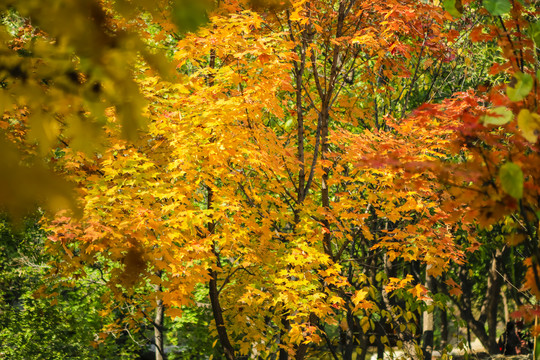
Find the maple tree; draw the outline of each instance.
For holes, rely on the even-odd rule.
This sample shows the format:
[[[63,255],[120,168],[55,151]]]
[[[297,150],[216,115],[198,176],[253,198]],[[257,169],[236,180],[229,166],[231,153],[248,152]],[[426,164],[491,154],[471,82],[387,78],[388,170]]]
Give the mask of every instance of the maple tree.
[[[325,342],[330,351],[335,352],[329,333],[338,331],[346,339],[340,350],[351,357],[358,342],[373,342],[371,314],[386,308],[387,320],[410,319],[411,313],[398,314],[389,293],[410,284],[411,278],[400,281],[395,271],[387,272],[391,284],[381,294],[374,288],[381,280],[369,280],[360,260],[364,253],[373,253],[375,269],[384,252],[388,264],[397,257],[430,263],[433,274],[440,273],[449,261],[461,258],[444,228],[433,228],[444,214],[430,213],[437,204],[422,198],[431,190],[394,188],[399,175],[372,170],[359,172],[353,168],[359,159],[350,126],[357,126],[359,117],[375,116],[374,128],[384,127],[376,112],[378,91],[373,86],[383,76],[394,77],[391,71],[416,42],[425,42],[421,28],[427,26],[440,38],[444,17],[439,8],[413,2],[398,6],[349,2],[318,4],[299,2],[286,11],[263,18],[247,11],[213,17],[209,26],[180,41],[176,61],[189,83],[177,85],[150,76],[140,81],[151,104],[148,110],[152,119],[148,134],[132,145],[118,140],[118,134],[111,130],[111,145],[91,167],[95,171],[90,177],[83,159],[68,155],[64,166],[82,185],[85,218],[82,222],[64,217],[56,219],[53,240],[65,247],[70,237],[79,239],[77,253],[67,266],[77,266],[77,261],[88,261],[97,250],[114,261],[124,263],[125,269],[112,269],[112,283],[130,285],[116,294],[124,299],[134,283],[143,278],[161,289],[157,296],[171,316],[178,314],[197,284],[207,282],[218,337],[228,359],[252,352],[268,355],[278,352],[280,359],[306,357],[309,345]],[[356,90],[371,83],[372,95],[354,105]],[[424,25],[412,11],[428,13],[439,21]],[[425,300],[426,290],[419,284],[410,288],[410,294]],[[412,334],[401,336],[411,353],[415,353]],[[443,51],[435,46],[421,51],[437,53]],[[406,65],[392,71],[406,71]]]
[[[0,162],[1,173],[11,174],[2,178],[1,206],[14,215],[21,216],[38,201],[54,211],[70,206],[75,207],[70,185],[49,171],[47,164],[50,152],[58,147],[58,139],[68,143],[73,149],[91,152],[98,148],[103,126],[107,124],[106,108],[115,107],[125,138],[133,138],[146,121],[142,115],[145,102],[133,77],[137,63],[144,61],[165,77],[173,76],[174,70],[160,49],[148,46],[169,34],[178,37],[182,31],[191,30],[204,21],[206,8],[210,6],[210,2],[200,1],[196,7],[186,1],[96,1],[75,2],[62,0],[20,2],[6,0],[0,2],[2,54],[0,70],[2,74],[0,99],[2,110],[0,148],[5,155]],[[26,182],[21,188],[19,182]]]
[[[133,101],[135,95],[144,97],[144,116],[149,119],[146,130],[125,140],[126,109],[111,99],[101,101],[103,145],[96,154],[81,152],[73,137],[60,146],[52,164],[60,175],[76,183],[80,217],[65,211],[47,223],[53,251],[65,254],[66,261],[54,264],[61,273],[80,273],[86,264],[98,264],[107,278],[112,308],[126,302],[134,306],[126,322],[133,324],[153,311],[157,359],[164,358],[163,317],[181,317],[187,306],[195,306],[194,292],[207,289],[213,320],[213,331],[227,360],[250,356],[285,359],[366,357],[369,346],[377,346],[380,357],[385,347],[401,346],[410,358],[430,358],[434,332],[428,326],[436,283],[442,283],[489,351],[496,340],[498,279],[487,285],[486,308],[490,308],[488,332],[460,301],[472,297],[470,289],[460,288],[452,276],[439,281],[451,267],[458,268],[456,280],[464,275],[466,253],[480,246],[473,238],[497,229],[514,244],[522,240],[528,253],[526,285],[538,296],[538,273],[536,155],[538,121],[537,61],[538,27],[533,2],[485,1],[482,5],[465,1],[444,1],[444,6],[418,1],[300,1],[261,3],[257,14],[241,1],[220,1],[209,16],[209,24],[178,38],[173,60],[178,72],[167,78],[150,59],[132,63],[124,77],[132,90],[123,90],[117,101]],[[474,52],[485,45],[500,49],[494,64]],[[480,68],[464,75],[462,69],[476,63],[491,66],[488,85]],[[143,30],[147,23],[112,20],[112,25]],[[421,313],[425,314],[422,350],[419,342]],[[39,146],[50,147],[59,133],[54,133]],[[168,38],[160,32],[150,40],[158,44]],[[148,52],[143,46],[131,49],[129,54]],[[165,19],[159,28],[171,31]],[[502,254],[492,257],[496,265]],[[35,107],[22,109],[35,114]]]
[[[456,230],[467,229],[465,238],[474,236],[486,228],[490,231],[495,227],[502,227],[501,235],[507,239],[508,246],[502,246],[494,255],[488,290],[492,292],[487,298],[479,322],[469,314],[462,313],[486,348],[497,353],[496,333],[497,319],[496,299],[501,285],[498,270],[502,256],[512,246],[522,243],[529,258],[524,261],[529,269],[524,284],[534,293],[538,283],[535,273],[536,250],[538,246],[536,236],[536,200],[534,181],[535,173],[527,167],[536,163],[533,130],[538,93],[535,87],[534,71],[538,68],[536,18],[538,14],[533,2],[522,4],[503,1],[485,1],[482,16],[490,20],[496,19],[495,23],[482,21],[471,28],[470,39],[474,42],[490,42],[496,40],[499,57],[489,70],[493,83],[480,86],[477,93],[470,92],[458,94],[442,103],[423,106],[406,119],[396,124],[394,130],[402,135],[408,146],[416,135],[410,135],[411,126],[431,127],[448,131],[447,143],[442,150],[441,159],[452,157],[452,161],[445,160],[443,167],[439,160],[419,162],[417,158],[401,156],[403,145],[392,146],[390,165],[415,176],[424,171],[434,172],[435,177],[447,188],[448,194],[443,205],[453,217],[452,222],[459,226]],[[489,320],[489,337],[484,326],[486,316]],[[473,241],[469,244],[473,250],[480,243]],[[420,138],[422,142],[417,149],[424,148],[425,138]],[[469,288],[462,298],[471,297]],[[489,307],[491,314],[487,315],[483,311]]]

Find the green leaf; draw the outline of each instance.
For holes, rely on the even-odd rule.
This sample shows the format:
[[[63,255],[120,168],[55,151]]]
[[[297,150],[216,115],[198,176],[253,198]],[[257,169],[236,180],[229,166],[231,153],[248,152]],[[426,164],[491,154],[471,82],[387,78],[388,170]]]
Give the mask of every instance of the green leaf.
[[[503,106],[499,106],[489,110],[482,118],[482,122],[486,125],[490,124],[491,125],[503,125],[509,122],[513,119],[513,115],[512,111],[507,108]]]
[[[531,113],[528,109],[521,109],[518,115],[517,123],[523,135],[528,141],[532,143],[536,143],[538,139],[538,135],[540,132],[540,115],[535,113]]]
[[[461,2],[461,0],[443,0],[443,5],[444,9],[454,17],[461,17],[463,9]]]
[[[172,12],[173,20],[181,33],[188,32],[197,30],[199,26],[205,24],[208,20],[207,12],[210,7],[210,1],[206,0],[176,0],[173,5]]]
[[[499,176],[503,190],[508,194],[516,199],[521,199],[523,196],[523,190],[524,178],[523,173],[520,167],[516,164],[511,162],[507,162],[500,168],[499,172]]]
[[[536,45],[536,47],[540,47],[540,22],[535,22],[537,23],[531,23],[529,26],[529,35]]]
[[[532,90],[534,81],[532,76],[521,72],[516,72],[513,76],[506,89],[507,96],[513,101],[515,102],[523,100],[529,93]]]
[[[508,13],[511,9],[512,6],[509,0],[484,0],[483,3],[484,6],[491,15],[495,16],[499,16]]]
[[[293,128],[295,124],[292,118],[288,119],[284,125],[284,129],[288,131],[292,129],[293,129]]]

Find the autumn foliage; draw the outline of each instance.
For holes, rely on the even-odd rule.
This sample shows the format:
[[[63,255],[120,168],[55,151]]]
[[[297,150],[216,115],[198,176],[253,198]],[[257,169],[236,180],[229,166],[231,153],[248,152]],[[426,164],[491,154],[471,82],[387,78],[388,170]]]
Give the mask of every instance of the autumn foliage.
[[[451,269],[465,265],[467,255],[481,246],[476,237],[503,224],[508,247],[525,244],[527,273],[524,285],[537,297],[540,293],[538,230],[539,213],[538,156],[538,58],[539,28],[534,3],[502,0],[425,2],[421,1],[304,1],[247,3],[229,0],[208,8],[208,22],[195,31],[178,34],[178,24],[187,21],[178,7],[163,4],[164,12],[130,12],[119,3],[94,3],[104,25],[87,36],[102,36],[127,46],[121,51],[112,45],[96,54],[75,41],[72,49],[80,59],[69,63],[76,80],[62,104],[53,97],[50,109],[37,102],[13,102],[0,124],[8,135],[6,149],[15,154],[48,159],[45,166],[73,185],[75,196],[60,186],[61,196],[75,204],[44,220],[52,251],[64,254],[66,259],[55,264],[55,272],[84,276],[85,266],[97,266],[108,283],[110,311],[119,303],[135,304],[132,319],[147,318],[157,307],[173,320],[194,303],[194,291],[205,288],[213,317],[212,331],[227,360],[250,356],[285,359],[366,357],[368,346],[403,348],[409,358],[423,358],[419,315],[431,311],[435,290],[427,282],[437,278],[447,295],[459,298],[463,294]],[[55,78],[49,84],[31,85],[51,98],[62,80]],[[152,45],[171,46],[172,59],[167,63],[150,49]],[[48,47],[55,36],[45,25],[37,39]],[[113,65],[131,55],[134,60],[119,74]],[[473,69],[475,61],[485,61],[489,74]],[[9,90],[15,92],[30,84],[17,80]],[[100,139],[93,144],[82,140],[90,132]],[[17,178],[30,169],[16,166]],[[24,31],[37,31],[41,24],[33,24]],[[144,123],[138,132],[131,122]],[[33,16],[31,6],[22,16]],[[470,74],[458,72],[468,66]]]

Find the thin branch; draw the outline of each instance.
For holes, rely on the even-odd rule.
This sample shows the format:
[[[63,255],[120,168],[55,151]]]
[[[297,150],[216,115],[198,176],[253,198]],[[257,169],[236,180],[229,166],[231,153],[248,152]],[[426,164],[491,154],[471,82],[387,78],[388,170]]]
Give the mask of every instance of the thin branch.
[[[320,139],[322,122],[322,114],[320,113],[318,117],[318,122],[316,132],[316,139],[312,162],[310,170],[310,173],[303,193],[304,193],[306,196],[311,186],[312,180],[313,182],[314,173],[318,155],[320,143]]]

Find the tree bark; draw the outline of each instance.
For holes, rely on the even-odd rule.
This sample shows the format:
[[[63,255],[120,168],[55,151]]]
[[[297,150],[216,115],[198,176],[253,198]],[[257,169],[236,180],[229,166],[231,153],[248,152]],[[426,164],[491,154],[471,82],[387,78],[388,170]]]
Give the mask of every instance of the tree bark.
[[[408,357],[412,360],[420,360],[420,354],[417,353],[417,347],[412,335],[412,334],[404,332],[399,331],[397,334],[399,339],[403,344],[403,350]],[[394,323],[397,323],[397,317],[393,309],[394,309],[395,302],[389,296],[384,287],[381,292],[383,303],[386,309],[390,315],[391,319]],[[392,263],[389,260],[387,254],[383,255],[385,271],[388,277],[395,275],[395,270]],[[405,308],[402,305],[401,308]]]
[[[156,303],[157,303],[154,322],[154,338],[156,349],[156,360],[165,360],[166,358],[164,346],[163,321],[164,319],[164,314],[165,308],[162,299],[157,299]],[[158,291],[161,291],[160,287],[158,285]]]
[[[235,356],[234,349],[229,339],[226,328],[223,316],[223,311],[219,299],[219,292],[217,284],[218,276],[217,272],[212,268],[208,269],[210,277],[209,284],[209,294],[214,320],[215,322],[219,340],[223,348],[223,350],[227,360],[236,360]],[[211,209],[213,206],[213,190],[207,185],[207,209]],[[216,259],[216,266],[221,268],[220,256],[214,242],[212,245],[212,251]],[[214,233],[215,223],[210,221],[207,225],[208,234]]]
[[[448,326],[449,328],[448,319],[448,313],[446,308],[442,308],[444,309],[441,309],[441,340],[440,344],[441,348],[445,348],[447,346],[448,342],[448,337],[449,331]]]
[[[281,322],[283,327],[280,331],[280,337],[279,339],[280,343],[283,343],[283,337],[285,336],[286,332],[290,325],[289,326],[289,321],[287,320],[285,315],[282,315],[282,317]],[[279,353],[279,360],[288,360],[289,356],[287,350],[284,348],[280,348]]]
[[[423,324],[422,347],[422,352],[425,360],[431,360],[432,356],[434,336],[433,331],[433,327],[434,311],[429,309],[423,312]],[[432,294],[434,289],[434,283],[433,277],[428,275],[426,269],[426,277],[425,286]],[[428,306],[432,304],[432,299],[427,302]]]
[[[234,349],[228,337],[223,317],[223,311],[220,305],[217,284],[217,274],[214,270],[210,270],[209,292],[213,315],[215,321],[219,339],[221,344],[223,348],[224,353],[227,360],[235,360]]]
[[[489,340],[488,349],[491,354],[495,354],[498,352],[497,335],[497,324],[498,306],[501,294],[501,279],[498,273],[497,269],[502,263],[502,250],[498,248],[491,262],[491,266],[489,271],[487,295],[487,317]]]
[[[500,301],[501,280],[497,270],[501,266],[504,253],[507,249],[497,249],[492,256],[488,272],[488,279],[485,297],[478,319],[473,316],[472,301],[472,285],[468,277],[468,270],[465,266],[461,268],[459,276],[462,284],[462,289],[463,293],[460,301],[456,301],[459,316],[467,322],[468,326],[474,333],[489,353],[494,354],[498,353],[497,336],[497,325],[498,305]],[[487,322],[488,327],[487,332],[485,326]]]
[[[343,360],[353,360],[353,354],[355,347],[353,330],[354,328],[354,321],[352,311],[348,307],[346,315],[347,325],[347,329],[340,329],[341,335],[342,352]]]
[[[505,324],[509,322],[510,321],[509,314],[508,302],[506,294],[506,288],[505,286],[502,290],[501,288],[501,295],[503,303],[503,310],[504,314]]]

